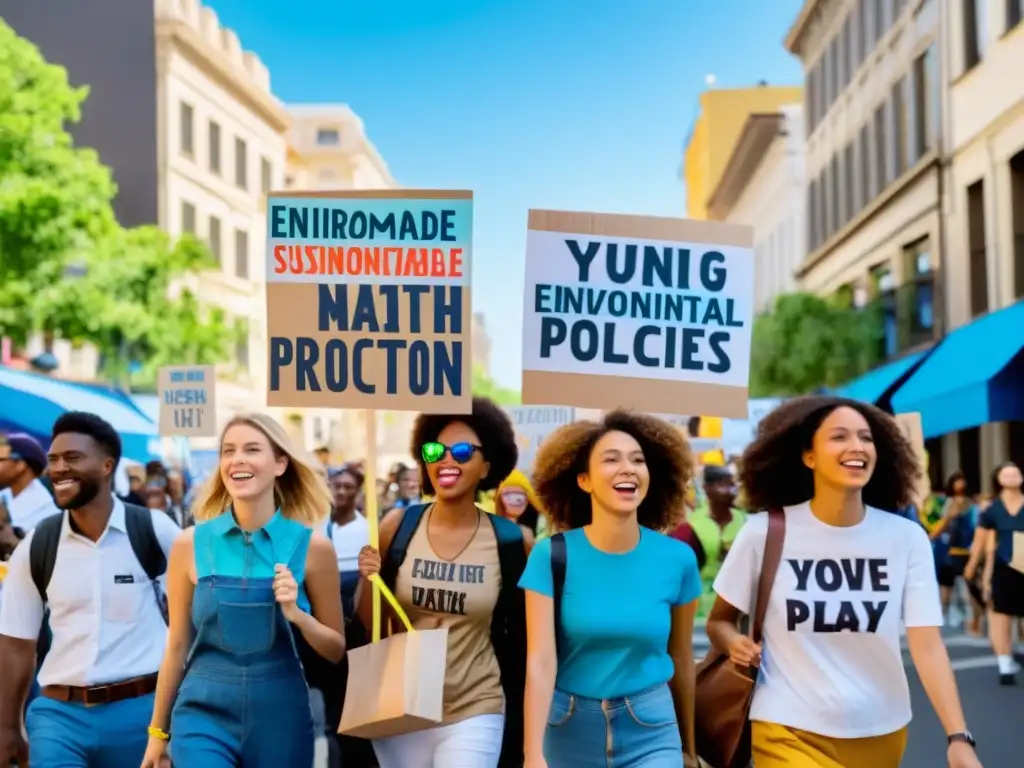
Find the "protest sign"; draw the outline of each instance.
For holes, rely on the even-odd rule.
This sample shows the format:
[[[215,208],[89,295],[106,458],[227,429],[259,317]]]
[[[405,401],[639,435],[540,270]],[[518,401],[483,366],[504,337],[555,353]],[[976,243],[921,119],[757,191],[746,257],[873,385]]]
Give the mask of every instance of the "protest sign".
[[[690,413],[737,418],[746,416],[753,301],[753,230],[746,226],[679,219],[531,210],[528,223],[524,316],[523,397],[524,403],[557,403],[587,408],[633,407],[639,410],[668,413],[683,408]]]
[[[217,436],[217,425],[215,401],[216,379],[214,366],[206,365],[190,366],[166,366],[159,369],[158,376],[159,421],[159,435],[164,436],[203,437]]]
[[[553,406],[511,406],[505,408],[514,427],[519,449],[519,460],[517,466],[520,470],[529,475],[532,470],[533,462],[540,445],[546,437],[560,427],[575,421],[574,408]]]
[[[267,220],[268,406],[405,410],[433,413],[466,413],[471,410],[470,277],[473,202],[471,192],[408,190],[403,189],[270,193]]]

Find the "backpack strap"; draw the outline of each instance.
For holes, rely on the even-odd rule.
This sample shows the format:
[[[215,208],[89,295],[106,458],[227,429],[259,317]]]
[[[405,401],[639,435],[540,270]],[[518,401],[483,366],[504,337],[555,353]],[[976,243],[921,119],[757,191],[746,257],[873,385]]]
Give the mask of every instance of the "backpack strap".
[[[527,666],[525,595],[518,585],[526,565],[527,558],[522,529],[516,522],[488,513],[488,518],[495,532],[500,563],[501,585],[491,625],[491,640],[499,666],[503,691],[506,703],[506,717],[498,768],[520,768],[523,764],[523,705]]]
[[[393,590],[395,585],[398,570],[404,562],[410,542],[421,522],[428,505],[418,504],[406,507],[402,512],[402,518],[399,526],[390,544],[381,569],[381,577],[386,585]]]
[[[563,597],[567,565],[567,548],[564,533],[557,533],[550,537],[551,547],[550,553],[553,589],[553,600],[556,653],[561,658],[562,645],[562,623],[561,618]]]
[[[157,605],[166,624],[168,620],[168,606],[158,581],[167,571],[167,558],[156,535],[151,511],[147,508],[131,504],[124,504],[126,532],[133,551],[150,581]]]
[[[47,603],[47,589],[53,573],[58,553],[58,549],[64,516],[63,512],[46,518],[37,525],[32,533],[29,555],[31,577],[44,604]]]

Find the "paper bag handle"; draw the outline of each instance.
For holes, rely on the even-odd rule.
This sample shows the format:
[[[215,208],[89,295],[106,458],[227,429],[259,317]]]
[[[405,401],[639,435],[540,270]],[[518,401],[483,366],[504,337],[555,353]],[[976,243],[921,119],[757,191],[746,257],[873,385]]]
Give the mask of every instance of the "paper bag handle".
[[[384,582],[379,574],[374,574],[369,578],[372,584],[387,601],[390,605],[398,618],[408,632],[412,633],[416,632],[399,602]],[[379,614],[374,616],[376,626],[373,627],[372,638],[372,642],[379,642],[381,635],[379,623],[380,619]]]

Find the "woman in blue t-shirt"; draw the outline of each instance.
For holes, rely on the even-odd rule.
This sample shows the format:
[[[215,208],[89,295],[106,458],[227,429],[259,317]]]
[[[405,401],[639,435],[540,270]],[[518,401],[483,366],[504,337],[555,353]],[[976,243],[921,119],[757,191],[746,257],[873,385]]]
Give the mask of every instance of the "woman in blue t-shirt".
[[[672,425],[652,417],[615,410],[598,422],[582,421],[560,428],[543,443],[535,461],[535,486],[557,535],[536,543],[519,584],[526,592],[528,662],[524,743],[526,768],[607,767],[610,751],[614,751],[616,768],[678,768],[684,765],[683,744],[694,766],[694,656],[691,636],[702,585],[695,556],[688,546],[659,532],[671,528],[684,510],[685,490],[693,468],[692,454],[682,434]],[[558,584],[552,573],[560,551],[565,554],[560,606],[553,603]]]

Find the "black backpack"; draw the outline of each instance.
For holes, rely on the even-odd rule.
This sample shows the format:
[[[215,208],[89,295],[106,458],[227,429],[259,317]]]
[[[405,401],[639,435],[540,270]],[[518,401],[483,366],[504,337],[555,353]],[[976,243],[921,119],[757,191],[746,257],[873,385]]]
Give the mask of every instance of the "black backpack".
[[[157,580],[167,571],[167,558],[156,536],[150,510],[136,505],[124,504],[126,531],[133,551],[147,576],[151,580],[154,594],[163,617],[167,622],[167,605]],[[47,589],[55,567],[64,515],[60,513],[46,518],[33,530],[29,554],[31,577],[45,605],[47,601]]]

